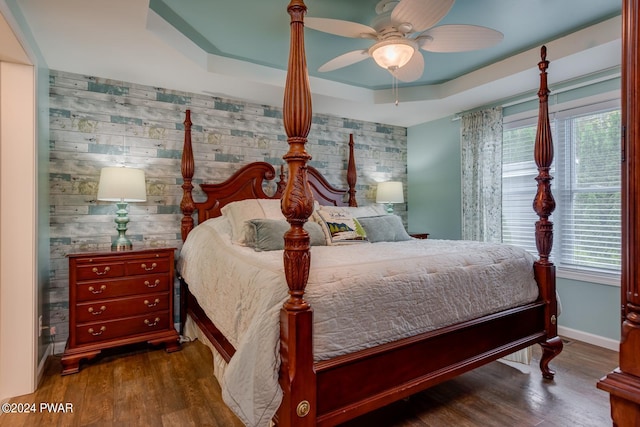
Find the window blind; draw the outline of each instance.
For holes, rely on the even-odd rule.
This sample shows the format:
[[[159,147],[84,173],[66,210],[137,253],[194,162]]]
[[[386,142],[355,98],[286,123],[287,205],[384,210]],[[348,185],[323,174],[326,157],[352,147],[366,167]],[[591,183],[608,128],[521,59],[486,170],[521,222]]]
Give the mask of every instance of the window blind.
[[[621,258],[621,189],[620,146],[620,110],[619,101],[596,104],[560,112],[553,115],[552,132],[556,154],[551,172],[554,177],[552,188],[557,205],[551,219],[554,223],[554,244],[551,256],[555,264],[563,268],[580,270],[619,273]],[[536,186],[537,169],[532,157],[536,128],[536,118],[527,120],[505,124],[503,142],[503,241],[520,246],[536,254],[534,224],[537,219],[532,207]]]

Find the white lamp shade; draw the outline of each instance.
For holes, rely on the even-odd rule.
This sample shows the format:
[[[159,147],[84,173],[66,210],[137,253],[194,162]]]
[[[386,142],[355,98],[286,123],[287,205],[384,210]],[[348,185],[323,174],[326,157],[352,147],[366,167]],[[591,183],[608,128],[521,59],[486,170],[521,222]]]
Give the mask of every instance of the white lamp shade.
[[[407,64],[416,50],[415,42],[405,39],[394,39],[392,40],[387,40],[377,43],[371,47],[370,54],[378,65],[383,68],[388,69],[395,70]]]
[[[403,189],[402,182],[392,181],[382,182],[378,184],[376,196],[376,203],[404,203]]]
[[[143,170],[139,169],[123,167],[106,167],[101,169],[97,199],[103,201],[146,202],[146,190],[145,175]]]

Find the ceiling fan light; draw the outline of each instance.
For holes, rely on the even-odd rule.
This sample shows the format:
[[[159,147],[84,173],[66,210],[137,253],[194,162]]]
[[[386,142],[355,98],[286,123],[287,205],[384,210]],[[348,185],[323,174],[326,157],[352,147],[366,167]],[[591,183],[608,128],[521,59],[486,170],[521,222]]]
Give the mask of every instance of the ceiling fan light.
[[[375,44],[371,49],[370,53],[376,63],[384,69],[393,70],[400,68],[408,63],[416,49],[413,43],[405,39],[397,39],[395,40],[388,40]]]

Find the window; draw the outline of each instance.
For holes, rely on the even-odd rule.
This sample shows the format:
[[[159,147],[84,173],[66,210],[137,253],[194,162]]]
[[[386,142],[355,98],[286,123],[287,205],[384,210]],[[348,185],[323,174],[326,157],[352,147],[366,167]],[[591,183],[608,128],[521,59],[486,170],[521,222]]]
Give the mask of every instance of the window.
[[[551,256],[559,271],[568,276],[573,272],[587,276],[602,275],[619,275],[621,262],[621,214],[620,115],[619,101],[598,104],[557,112],[551,118],[555,157],[551,172],[553,178],[552,189],[557,206],[551,218],[554,224],[554,244]],[[532,155],[537,123],[536,117],[531,119],[509,122],[505,119],[503,141],[503,241],[523,247],[537,255],[533,223],[538,219],[531,205],[537,184],[535,180],[537,169]]]

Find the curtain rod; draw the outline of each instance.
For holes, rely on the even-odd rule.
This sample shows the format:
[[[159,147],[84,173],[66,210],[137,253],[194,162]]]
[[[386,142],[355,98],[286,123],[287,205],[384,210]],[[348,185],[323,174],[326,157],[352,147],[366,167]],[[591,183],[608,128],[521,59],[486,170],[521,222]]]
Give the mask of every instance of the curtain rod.
[[[551,94],[555,95],[584,87],[595,84],[615,79],[621,77],[621,70],[619,66],[607,69],[594,74],[592,75],[607,73],[612,71],[614,73],[598,77],[578,83],[570,84],[573,81],[588,77],[588,75],[555,84],[556,87],[561,86],[557,89],[553,89],[550,87]],[[535,95],[517,95],[498,102],[458,113],[452,119],[452,121],[460,120],[463,115],[484,109],[499,106],[503,108],[521,104],[538,99],[537,91]],[[506,101],[509,99],[515,99],[512,101]]]

